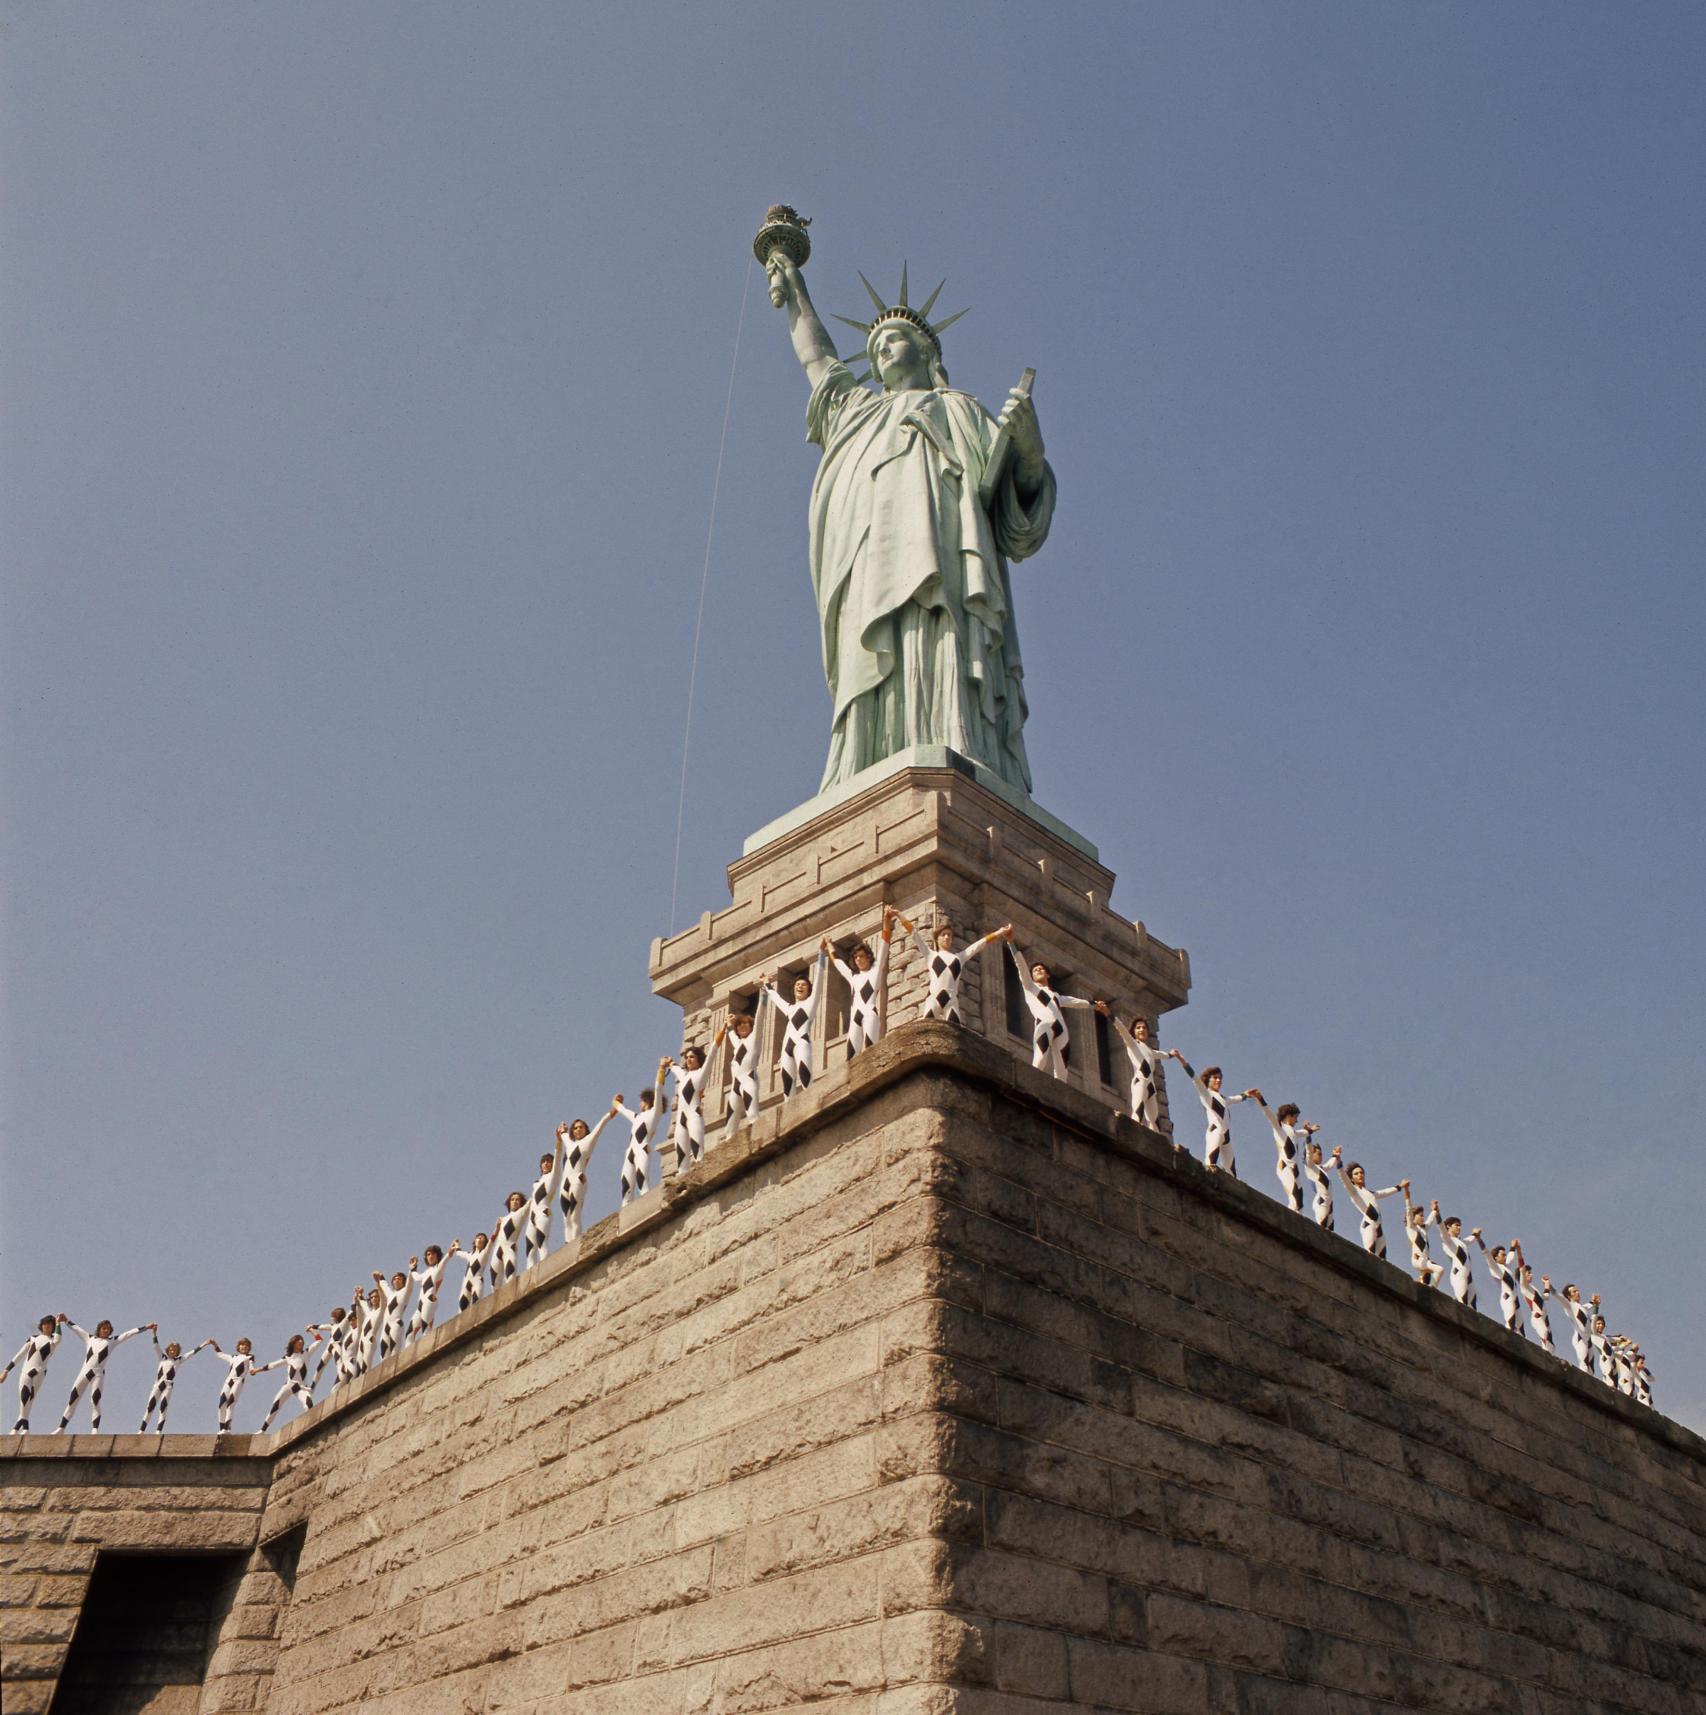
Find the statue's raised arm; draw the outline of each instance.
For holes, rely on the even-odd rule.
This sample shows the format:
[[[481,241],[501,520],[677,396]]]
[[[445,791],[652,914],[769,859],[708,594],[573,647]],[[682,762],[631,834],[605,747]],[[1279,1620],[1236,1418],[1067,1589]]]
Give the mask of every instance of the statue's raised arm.
[[[815,388],[838,358],[832,339],[812,303],[800,270],[790,257],[778,252],[773,254],[767,268],[773,302],[779,296],[788,316],[791,341],[810,385]]]
[[[772,205],[754,242],[754,251],[766,269],[770,299],[773,307],[786,309],[792,345],[813,389],[838,359],[832,339],[812,303],[799,267],[810,256],[810,241],[805,229],[811,222],[788,205]]]
[[[787,310],[792,346],[808,378],[807,438],[823,449],[810,503],[810,555],[834,725],[823,785],[829,787],[914,746],[946,746],[1028,793],[1030,777],[1022,736],[1026,706],[1007,562],[1030,557],[1047,538],[1056,497],[1029,389],[1015,387],[996,420],[973,397],[951,387],[943,361],[940,333],[964,312],[931,321],[940,286],[917,308],[909,304],[906,269],[893,305],[862,281],[876,311],[869,323],[839,316],[862,335],[871,386],[861,384],[839,356],[800,275],[811,248],[801,217],[777,204],[754,242],[775,306]]]

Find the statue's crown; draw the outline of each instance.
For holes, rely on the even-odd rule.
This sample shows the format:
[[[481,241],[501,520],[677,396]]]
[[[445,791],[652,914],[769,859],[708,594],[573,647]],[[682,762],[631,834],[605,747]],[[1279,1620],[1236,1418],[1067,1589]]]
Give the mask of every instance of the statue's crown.
[[[861,272],[859,276],[877,311],[876,317],[867,322],[839,315],[834,318],[858,330],[865,336],[868,350],[871,338],[877,329],[887,324],[901,322],[916,329],[928,340],[938,359],[942,356],[940,332],[968,312],[963,309],[932,324],[928,316],[946,282],[941,282],[921,307],[909,307],[907,266],[904,261],[897,302],[889,306]]]

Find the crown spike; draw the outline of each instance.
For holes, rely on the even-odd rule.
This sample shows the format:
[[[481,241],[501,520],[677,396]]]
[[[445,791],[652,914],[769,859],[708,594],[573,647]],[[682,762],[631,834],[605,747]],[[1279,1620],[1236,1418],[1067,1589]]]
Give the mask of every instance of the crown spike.
[[[964,315],[969,312],[969,306],[933,324],[933,329],[938,335],[945,329]]]
[[[873,323],[859,321],[836,313],[833,318],[855,329],[868,338]]]
[[[945,277],[931,293],[918,312],[927,319],[933,307],[945,285]]]
[[[885,304],[882,298],[860,270],[859,276],[880,316],[886,313],[889,306]]]
[[[903,259],[903,264],[898,301],[898,307],[903,308],[908,307],[908,263]]]

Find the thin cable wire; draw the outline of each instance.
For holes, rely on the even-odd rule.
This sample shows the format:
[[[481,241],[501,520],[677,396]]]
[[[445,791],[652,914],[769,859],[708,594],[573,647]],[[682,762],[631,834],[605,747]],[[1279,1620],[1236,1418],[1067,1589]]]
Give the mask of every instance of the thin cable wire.
[[[675,933],[690,739],[696,684],[696,676],[712,553],[718,500],[737,369],[754,261],[749,257],[745,273],[716,464],[690,669],[684,732],[671,896],[670,933]]]

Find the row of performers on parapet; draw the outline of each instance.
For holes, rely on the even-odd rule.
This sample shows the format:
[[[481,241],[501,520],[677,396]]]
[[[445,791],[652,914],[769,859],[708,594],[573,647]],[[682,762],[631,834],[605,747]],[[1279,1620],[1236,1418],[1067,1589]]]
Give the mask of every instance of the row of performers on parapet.
[[[46,1316],[0,1377],[20,1369],[17,1432],[28,1430],[30,1407],[66,1325],[85,1339],[85,1355],[58,1429],[66,1430],[81,1399],[88,1396],[92,1431],[99,1429],[102,1383],[112,1349],[144,1331],[154,1339],[159,1362],[141,1425],[162,1432],[179,1365],[209,1348],[229,1366],[218,1400],[218,1431],[227,1432],[238,1397],[250,1376],[282,1368],[287,1374],[261,1425],[263,1434],[292,1397],[305,1408],[329,1369],[335,1386],[352,1380],[432,1329],[448,1266],[460,1260],[459,1313],[548,1253],[555,1209],[561,1210],[565,1243],[579,1236],[592,1152],[609,1121],[622,1116],[629,1132],[621,1173],[622,1204],[645,1192],[670,1108],[667,1081],[674,1078],[674,1139],[678,1169],[698,1163],[705,1147],[704,1101],[720,1049],[726,1049],[727,1135],[748,1121],[759,1105],[759,1016],[766,1003],[778,1011],[783,1031],[779,1063],[784,1100],[809,1087],[815,1061],[814,1033],[829,966],[849,988],[848,1054],[853,1057],[882,1038],[888,957],[896,924],[913,939],[926,963],[925,1016],[960,1024],[959,991],[968,961],[1003,943],[1013,958],[1031,1021],[1032,1065],[1063,1080],[1069,1077],[1071,1040],[1065,1012],[1089,1009],[1107,1018],[1129,1060],[1131,1117],[1152,1130],[1160,1129],[1164,1061],[1176,1059],[1191,1080],[1205,1111],[1205,1166],[1237,1176],[1229,1104],[1252,1099],[1262,1108],[1275,1138],[1277,1175],[1286,1204],[1301,1217],[1306,1182],[1316,1224],[1334,1230],[1333,1178],[1337,1177],[1358,1213],[1363,1249],[1386,1258],[1380,1201],[1402,1195],[1413,1269],[1424,1287],[1448,1281],[1458,1301],[1478,1307],[1470,1253],[1459,1218],[1411,1201],[1409,1179],[1376,1191],[1360,1163],[1345,1164],[1337,1146],[1328,1157],[1294,1103],[1271,1110],[1259,1089],[1225,1093],[1219,1066],[1196,1072],[1178,1051],[1155,1046],[1145,1017],[1123,1021],[1109,1002],[1059,992],[1045,963],[1024,959],[1007,924],[955,952],[952,924],[942,918],[927,938],[910,920],[885,905],[877,945],[857,942],[845,962],[824,937],[814,971],[796,978],[785,996],[770,975],[760,984],[752,1011],[734,1014],[718,1030],[708,1053],[690,1044],[678,1063],[666,1055],[635,1109],[619,1093],[593,1126],[580,1119],[560,1127],[530,1192],[511,1191],[491,1231],[474,1233],[469,1248],[432,1246],[388,1279],[376,1270],[372,1285],[291,1340],[283,1356],[260,1366],[246,1338],[227,1354],[210,1338],[185,1354],[176,1341],[161,1349],[153,1323],[118,1334],[103,1320],[92,1335],[63,1317]],[[1488,1249],[1476,1227],[1469,1232],[1499,1290],[1505,1327],[1521,1336],[1523,1307],[1542,1349],[1555,1354],[1547,1300],[1556,1298],[1568,1316],[1576,1363],[1608,1385],[1652,1405],[1652,1373],[1634,1341],[1607,1331],[1598,1293],[1585,1299],[1573,1283],[1558,1291],[1526,1262],[1518,1241]],[[1431,1255],[1432,1229],[1438,1229],[1445,1265]]]

